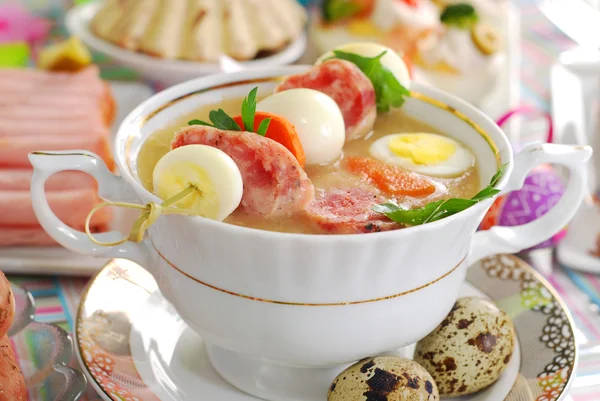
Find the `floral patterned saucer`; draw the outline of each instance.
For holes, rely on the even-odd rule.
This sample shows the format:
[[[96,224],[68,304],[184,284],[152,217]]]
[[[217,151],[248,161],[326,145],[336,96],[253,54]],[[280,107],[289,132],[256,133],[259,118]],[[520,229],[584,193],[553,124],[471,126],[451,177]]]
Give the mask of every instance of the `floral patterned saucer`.
[[[70,336],[58,326],[37,322],[33,320],[35,309],[33,297],[24,289],[15,285],[11,284],[15,300],[15,317],[8,333],[14,349],[16,359],[19,364],[24,375],[29,400],[42,401],[77,401],[87,388],[87,380],[81,371],[70,368],[66,364],[71,360],[72,352],[72,344]]]
[[[189,400],[250,401],[258,400],[235,389],[218,376],[209,363],[200,337],[189,329],[166,300],[162,297],[152,276],[135,263],[123,260],[113,260],[92,280],[82,298],[77,318],[76,337],[76,350],[82,366],[92,385],[106,401],[185,401]],[[525,262],[515,256],[503,255],[483,260],[470,268],[461,295],[478,295],[491,298],[510,315],[514,322],[519,340],[513,361],[497,383],[483,391],[471,396],[461,397],[459,401],[558,401],[564,398],[573,379],[577,357],[573,323],[566,306],[549,284]],[[411,350],[402,350],[405,355]]]

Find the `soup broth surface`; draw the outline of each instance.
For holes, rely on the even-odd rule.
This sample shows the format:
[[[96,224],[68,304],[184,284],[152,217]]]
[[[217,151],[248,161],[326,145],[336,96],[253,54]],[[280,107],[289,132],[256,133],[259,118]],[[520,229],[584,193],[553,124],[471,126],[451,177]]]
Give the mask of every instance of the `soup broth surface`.
[[[373,188],[366,179],[349,173],[342,168],[343,158],[351,156],[370,157],[369,149],[372,143],[383,136],[391,134],[424,132],[445,135],[428,125],[409,117],[400,109],[378,115],[373,131],[364,138],[351,141],[344,145],[342,159],[328,165],[306,165],[305,171],[315,187],[315,193],[330,188],[347,188],[358,187]],[[239,114],[243,98],[234,98],[215,104],[207,105],[174,121],[167,126],[151,134],[142,146],[137,161],[137,175],[146,189],[153,191],[152,177],[154,168],[158,162],[170,149],[170,145],[175,133],[181,128],[187,126],[187,122],[193,119],[209,121],[208,115],[211,110],[222,108],[231,116]],[[435,200],[453,197],[470,198],[479,191],[479,180],[477,168],[473,166],[457,178],[442,178],[426,176],[438,185],[438,190],[431,195],[419,198],[406,197],[395,201],[400,205],[413,208],[420,207]],[[286,217],[269,218],[248,215],[239,208],[224,221],[227,223],[272,231],[319,234],[326,233],[310,221],[302,212]]]

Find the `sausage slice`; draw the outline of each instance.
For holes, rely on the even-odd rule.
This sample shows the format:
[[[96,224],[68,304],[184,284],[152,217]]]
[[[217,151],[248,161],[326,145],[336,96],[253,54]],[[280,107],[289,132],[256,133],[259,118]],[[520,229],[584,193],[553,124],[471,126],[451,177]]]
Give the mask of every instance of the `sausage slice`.
[[[333,188],[319,191],[315,199],[308,207],[306,211],[308,217],[320,228],[331,234],[352,234],[387,231],[401,228],[401,226],[386,217],[371,210],[374,205],[386,201],[375,192],[360,188],[353,188],[345,189]]]
[[[317,90],[330,96],[338,105],[344,118],[346,133],[346,141],[363,137],[373,129],[377,113],[376,108],[376,99],[375,90],[371,81],[356,65],[348,61],[337,59],[333,59],[314,67],[305,73],[290,76],[276,88],[276,92],[299,88],[307,88]]]
[[[182,129],[176,133],[171,145],[172,149],[191,144],[201,144],[215,147],[223,151],[232,158],[240,170],[244,184],[244,188],[241,205],[247,213],[262,215],[266,217],[288,215],[305,209],[314,197],[314,188],[310,180],[292,153],[279,143],[254,133],[234,131],[228,131],[206,126],[191,126]]]

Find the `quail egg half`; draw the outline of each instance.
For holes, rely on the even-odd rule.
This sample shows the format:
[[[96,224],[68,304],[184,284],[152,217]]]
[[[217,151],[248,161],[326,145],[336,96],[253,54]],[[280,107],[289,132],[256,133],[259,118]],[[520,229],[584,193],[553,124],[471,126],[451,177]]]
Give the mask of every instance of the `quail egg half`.
[[[512,356],[516,339],[513,323],[508,316],[491,301],[475,297],[467,297],[459,299],[443,322],[429,335],[417,343],[414,360],[421,365],[430,373],[438,387],[440,395],[444,397],[454,397],[473,393],[481,390],[495,382],[505,369]]]
[[[380,356],[364,359],[346,369],[335,378],[329,390],[328,401],[370,401],[374,400],[381,401],[439,401],[438,389],[430,374],[421,366],[411,360],[393,356]]]

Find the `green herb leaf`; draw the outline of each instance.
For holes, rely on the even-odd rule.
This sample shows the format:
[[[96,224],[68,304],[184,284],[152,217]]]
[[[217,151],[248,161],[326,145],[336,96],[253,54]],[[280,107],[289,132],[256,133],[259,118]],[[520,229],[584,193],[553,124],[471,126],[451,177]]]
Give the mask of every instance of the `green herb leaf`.
[[[471,199],[453,198],[445,200],[436,208],[432,214],[425,219],[424,224],[432,221],[436,221],[449,216],[453,215],[472,206],[479,201]]]
[[[501,165],[501,166],[491,179],[490,181],[490,185],[488,185],[493,187],[497,185],[497,184],[503,176],[505,170],[508,165],[508,163],[505,163]]]
[[[224,110],[219,109],[210,111],[209,118],[212,124],[206,122],[201,120],[195,119],[188,122],[188,125],[200,125],[213,127],[219,129],[225,130],[242,131],[238,125],[233,118],[226,114]]]
[[[472,5],[465,3],[460,3],[456,4],[450,4],[445,8],[440,17],[441,22],[447,25],[456,27],[460,29],[471,29],[478,22],[479,18],[474,7]]]
[[[244,100],[242,104],[242,109],[241,113],[242,119],[244,125],[244,129],[249,132],[254,132],[254,123],[256,108],[256,98],[258,87],[254,87],[250,92],[248,96]]]
[[[465,210],[483,200],[491,198],[498,194],[501,190],[494,188],[503,175],[506,165],[506,163],[499,168],[490,181],[490,184],[470,199],[454,198],[432,202],[420,208],[414,209],[404,209],[393,203],[388,203],[376,205],[371,209],[377,212],[383,214],[392,220],[398,223],[408,225],[419,225],[443,219],[459,212]]]
[[[218,129],[226,130],[241,131],[239,126],[232,117],[230,117],[222,108],[217,110],[212,110],[209,114],[209,118],[213,124],[215,128],[220,128]]]
[[[332,58],[336,58],[352,62],[372,81],[375,90],[377,105],[377,110],[383,112],[389,111],[392,107],[396,108],[402,106],[406,97],[410,96],[410,92],[398,81],[392,72],[382,65],[381,59],[387,51],[385,51],[374,57],[365,57],[352,53],[334,50]]]
[[[393,203],[388,203],[376,205],[373,208],[374,211],[385,215],[389,218],[399,223],[409,225],[418,225],[423,224],[428,217],[443,203],[443,199],[439,201],[433,202],[421,208],[405,210]]]
[[[359,13],[363,9],[360,5],[351,0],[325,0],[323,4],[323,15],[324,19],[328,22],[333,22],[352,17]]]
[[[210,111],[209,118],[212,124],[206,122],[198,119],[195,119],[188,122],[188,125],[202,125],[224,130],[240,131],[244,130],[250,132],[254,132],[254,124],[256,111],[258,87],[254,87],[249,93],[242,103],[241,117],[243,124],[243,129],[239,126],[237,122],[222,109],[214,110]],[[256,133],[262,136],[265,136],[272,118],[267,118],[262,121],[259,126]]]
[[[265,136],[268,129],[269,125],[271,121],[271,118],[265,118],[260,124],[256,133],[259,135],[264,136]]]
[[[212,128],[212,124],[203,121],[201,120],[195,119],[188,122],[188,125],[196,125],[211,126]]]

